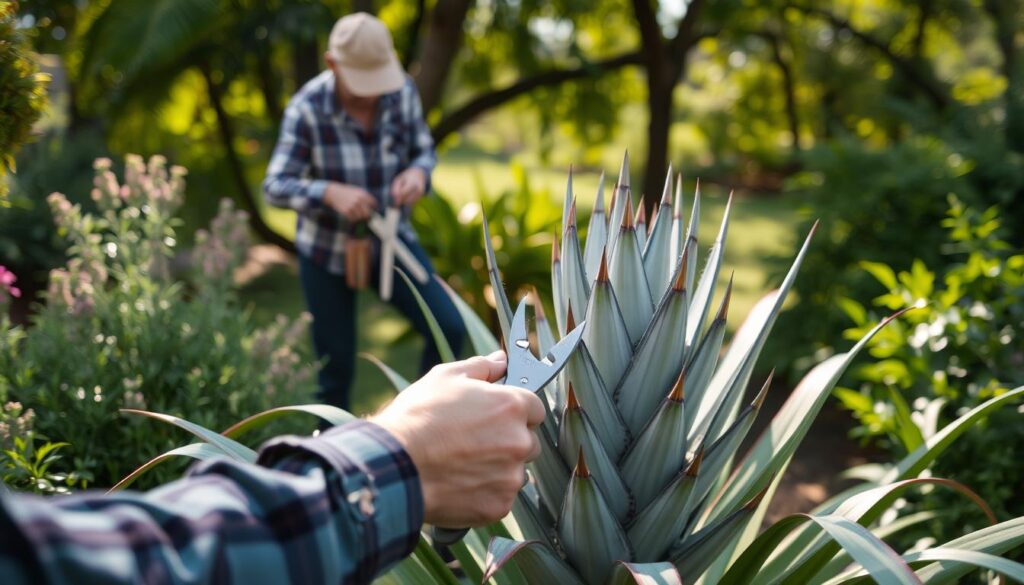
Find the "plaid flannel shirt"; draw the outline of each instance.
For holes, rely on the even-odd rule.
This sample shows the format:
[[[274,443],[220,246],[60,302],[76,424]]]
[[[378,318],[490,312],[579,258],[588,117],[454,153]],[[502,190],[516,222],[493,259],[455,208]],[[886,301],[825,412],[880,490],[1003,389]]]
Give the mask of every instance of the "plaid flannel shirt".
[[[198,463],[185,478],[146,493],[88,494],[49,498],[12,494],[0,495],[0,583],[15,585],[238,583],[348,584],[365,583],[411,552],[418,541],[423,515],[422,495],[417,472],[411,460],[392,435],[370,422],[356,421],[315,438],[282,437],[268,443],[261,451],[257,466],[220,459]]]
[[[418,167],[426,172],[430,191],[430,175],[436,163],[432,137],[424,119],[419,95],[410,78],[400,91],[380,96],[374,129],[370,134],[336,103],[334,73],[328,69],[305,85],[294,95],[285,112],[278,141],[269,164],[263,186],[266,199],[272,206],[297,210],[296,246],[299,252],[332,273],[343,274],[346,236],[351,227],[342,216],[321,203],[328,181],[363,187],[376,198],[380,210],[390,202],[390,184],[397,174],[410,167]],[[406,209],[399,227],[405,237],[415,240]]]

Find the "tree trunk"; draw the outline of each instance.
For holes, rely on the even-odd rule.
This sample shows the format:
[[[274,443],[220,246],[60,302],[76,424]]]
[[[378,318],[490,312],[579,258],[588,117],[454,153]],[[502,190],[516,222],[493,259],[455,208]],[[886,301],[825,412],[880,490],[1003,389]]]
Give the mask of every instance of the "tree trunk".
[[[416,60],[420,51],[420,36],[426,12],[426,0],[416,0],[416,10],[415,15],[412,21],[406,29],[404,48],[401,53],[401,59],[403,67],[408,70]]]
[[[242,205],[248,211],[250,228],[264,241],[276,245],[291,254],[295,254],[295,246],[291,241],[274,231],[264,221],[253,191],[246,179],[242,162],[234,148],[235,136],[236,136],[232,122],[223,107],[223,88],[214,80],[209,62],[204,62],[199,66],[206,84],[210,102],[215,111],[218,124],[218,131],[223,145],[229,169],[235,182]]]
[[[438,0],[430,16],[427,32],[424,39],[421,55],[412,73],[421,97],[424,112],[429,112],[439,105],[451,68],[452,63],[462,44],[463,38],[463,25],[472,0]]]
[[[669,139],[669,133],[672,120],[672,100],[676,79],[672,76],[654,75],[648,70],[648,99],[649,119],[647,135],[648,139],[648,153],[642,186],[643,203],[649,210],[659,204],[667,170]]]

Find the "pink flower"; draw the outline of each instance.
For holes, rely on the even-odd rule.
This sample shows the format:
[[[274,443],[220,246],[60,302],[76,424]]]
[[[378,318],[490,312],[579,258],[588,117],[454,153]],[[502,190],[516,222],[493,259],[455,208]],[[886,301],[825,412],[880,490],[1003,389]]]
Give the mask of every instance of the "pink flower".
[[[14,286],[14,284],[18,278],[4,266],[0,265],[0,292],[4,291],[14,298],[18,298],[22,295],[20,289]]]

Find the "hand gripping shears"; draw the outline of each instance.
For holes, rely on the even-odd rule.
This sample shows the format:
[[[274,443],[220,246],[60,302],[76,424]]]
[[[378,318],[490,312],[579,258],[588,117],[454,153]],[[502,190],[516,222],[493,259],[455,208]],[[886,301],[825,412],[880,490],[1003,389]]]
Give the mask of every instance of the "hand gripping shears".
[[[505,378],[496,383],[523,388],[538,393],[560,372],[579,344],[586,322],[582,322],[551,348],[543,358],[537,359],[531,351],[526,324],[526,299],[524,298],[520,303],[513,317],[506,346],[507,360],[507,369]],[[436,544],[449,545],[459,541],[467,534],[468,529],[453,529],[434,526],[431,530],[432,539]]]
[[[380,252],[380,276],[378,289],[381,299],[387,301],[391,298],[393,289],[395,258],[399,259],[412,278],[421,284],[426,284],[429,280],[429,275],[426,269],[398,236],[399,221],[401,217],[401,209],[390,205],[386,210],[384,215],[372,214],[368,223],[370,230],[377,236],[381,243]]]

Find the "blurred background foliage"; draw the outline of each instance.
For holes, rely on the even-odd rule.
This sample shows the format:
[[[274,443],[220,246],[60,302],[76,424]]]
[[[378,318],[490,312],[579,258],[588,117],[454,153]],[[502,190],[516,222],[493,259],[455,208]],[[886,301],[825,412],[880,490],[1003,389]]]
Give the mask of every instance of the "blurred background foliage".
[[[247,212],[251,232],[280,258],[246,281],[236,294],[256,323],[270,324],[279,311],[295,318],[303,309],[294,268],[289,262],[294,215],[264,208],[258,190],[287,98],[320,70],[327,32],[338,16],[356,10],[374,11],[391,27],[401,59],[418,85],[441,156],[433,181],[438,195],[422,201],[414,218],[442,276],[483,316],[493,319],[478,228],[486,213],[510,290],[549,287],[550,242],[558,224],[567,167],[574,165],[574,186],[584,227],[602,170],[614,171],[625,148],[634,162],[633,191],[650,205],[659,196],[669,161],[683,173],[684,191],[691,194],[698,176],[707,207],[701,244],[709,242],[730,189],[738,195],[725,264],[736,269],[735,310],[741,317],[765,288],[779,281],[779,271],[815,218],[822,225],[760,367],[797,365],[779,375],[792,379],[815,360],[847,345],[842,331],[869,314],[852,307],[885,293],[880,310],[890,311],[912,282],[933,280],[930,304],[878,339],[903,347],[889,356],[907,366],[897,373],[885,359],[862,370],[862,386],[841,394],[845,405],[855,410],[863,439],[899,451],[918,439],[898,425],[900,415],[925,416],[934,400],[944,400],[939,417],[949,417],[993,391],[1021,384],[1019,322],[1002,303],[1024,234],[1024,0],[342,0],[23,0],[13,27],[0,32],[26,37],[51,81],[47,114],[36,126],[36,142],[21,150],[7,207],[0,208],[0,263],[13,269],[25,294],[12,302],[15,321],[24,322],[51,269],[65,263],[66,250],[52,225],[44,197],[59,189],[86,211],[94,156],[161,153],[190,169],[188,193],[179,213],[178,244],[186,250],[226,196]],[[390,309],[361,300],[362,348],[404,368],[420,343]],[[991,470],[1020,467],[996,460],[1024,447],[1021,437],[992,422],[1007,448],[976,457],[984,442],[945,459],[960,472],[944,472],[984,491],[986,483],[1006,485]],[[965,316],[942,349],[914,342],[917,329],[953,311]],[[383,380],[364,363],[357,373],[356,409],[365,413],[386,398]],[[975,216],[992,230],[967,237],[950,224]],[[1003,267],[997,276],[977,269],[976,256]],[[977,322],[978,305],[996,317]],[[990,354],[980,360],[978,339]],[[934,377],[947,371],[945,386]]]

